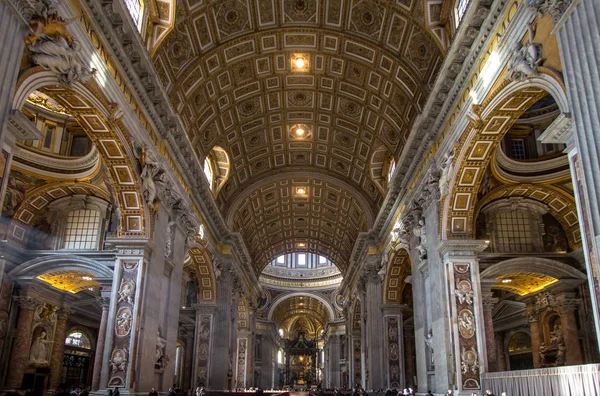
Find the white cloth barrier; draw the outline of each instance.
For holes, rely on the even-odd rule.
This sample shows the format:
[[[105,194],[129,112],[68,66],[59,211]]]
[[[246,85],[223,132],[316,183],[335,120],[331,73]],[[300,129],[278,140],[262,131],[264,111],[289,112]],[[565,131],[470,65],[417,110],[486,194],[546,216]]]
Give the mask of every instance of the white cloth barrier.
[[[491,389],[495,395],[501,395],[505,390],[509,396],[600,396],[600,364],[583,365],[514,371],[485,373],[481,375],[482,383],[482,390]]]

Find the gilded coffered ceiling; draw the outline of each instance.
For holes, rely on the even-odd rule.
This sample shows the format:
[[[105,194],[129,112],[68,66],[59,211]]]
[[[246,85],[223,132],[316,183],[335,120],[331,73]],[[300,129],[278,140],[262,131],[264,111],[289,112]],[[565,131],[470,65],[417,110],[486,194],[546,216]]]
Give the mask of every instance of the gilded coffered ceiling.
[[[306,242],[309,251],[326,255],[343,269],[359,232],[368,230],[386,194],[385,173],[390,160],[398,157],[406,143],[410,129],[426,100],[442,60],[439,40],[425,23],[424,1],[313,0],[228,0],[224,1],[188,1],[177,4],[175,28],[155,52],[153,61],[171,101],[187,131],[189,140],[201,162],[215,145],[223,148],[230,158],[230,176],[218,193],[217,203],[233,230],[241,232],[252,254],[257,275],[275,255],[296,250],[299,243]],[[293,182],[286,174],[296,171],[312,175],[306,182],[312,190],[322,192],[319,197],[297,200],[293,195]],[[272,188],[273,199],[267,199],[268,191],[276,182],[260,182],[271,177],[280,177],[283,184]],[[333,182],[324,182],[324,177],[339,181],[343,188]],[[246,197],[241,205],[234,204],[241,195]],[[296,133],[298,126],[305,131],[301,134]],[[294,61],[303,58],[302,66]]]
[[[293,296],[285,300],[278,304],[273,313],[272,319],[278,327],[284,329],[286,334],[297,331],[299,327],[310,335],[318,332],[330,319],[323,303],[315,298],[307,296]]]

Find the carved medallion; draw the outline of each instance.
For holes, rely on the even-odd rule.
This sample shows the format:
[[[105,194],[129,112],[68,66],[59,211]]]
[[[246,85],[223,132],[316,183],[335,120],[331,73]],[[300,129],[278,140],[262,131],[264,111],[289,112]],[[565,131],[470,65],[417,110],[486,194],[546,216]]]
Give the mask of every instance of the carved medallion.
[[[472,312],[468,309],[464,309],[459,312],[458,321],[459,331],[462,337],[466,339],[472,338],[475,334],[475,319]]]

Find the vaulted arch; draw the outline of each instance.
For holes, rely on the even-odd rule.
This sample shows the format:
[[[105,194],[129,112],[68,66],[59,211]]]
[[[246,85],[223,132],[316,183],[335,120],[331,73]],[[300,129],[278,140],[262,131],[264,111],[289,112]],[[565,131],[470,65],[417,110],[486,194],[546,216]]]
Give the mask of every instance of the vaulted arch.
[[[486,169],[493,157],[494,153],[503,137],[518,118],[534,103],[549,93],[553,95],[561,111],[568,110],[564,86],[553,71],[542,67],[539,74],[522,81],[512,81],[506,80],[480,105],[473,105],[473,116],[461,139],[462,144],[460,148],[455,167],[456,171],[450,185],[450,193],[445,197],[444,204],[442,233],[444,238],[474,238],[474,213],[477,202],[477,194]]]
[[[117,234],[121,236],[149,236],[147,229],[149,222],[148,212],[141,193],[141,186],[139,178],[140,169],[132,154],[129,140],[129,132],[120,118],[119,109],[112,103],[108,101],[97,84],[93,79],[84,84],[76,82],[69,89],[59,83],[56,74],[48,71],[43,71],[41,67],[34,67],[23,73],[19,79],[13,105],[13,109],[21,109],[23,105],[31,93],[37,90],[45,93],[66,108],[78,122],[98,149],[103,161],[108,169],[111,182],[115,189],[115,193],[119,206],[121,218]]]

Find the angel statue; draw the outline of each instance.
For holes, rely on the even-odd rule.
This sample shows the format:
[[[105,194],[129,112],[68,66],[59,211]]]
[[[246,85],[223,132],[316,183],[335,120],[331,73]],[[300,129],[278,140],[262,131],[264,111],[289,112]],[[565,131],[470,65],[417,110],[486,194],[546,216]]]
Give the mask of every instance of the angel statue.
[[[25,40],[32,62],[57,74],[58,79],[62,84],[69,85],[75,81],[86,82],[97,70],[88,68],[80,58],[80,45],[66,29],[67,25],[76,19],[65,20],[58,15],[56,0],[42,0],[31,20],[30,24],[32,32]]]
[[[532,25],[530,23],[528,26],[529,37],[528,42],[524,45],[519,42],[516,43],[514,48],[512,57],[508,64],[508,79],[513,80],[522,79],[536,73],[539,66],[542,60],[542,48],[541,44],[533,42],[534,34]]]

